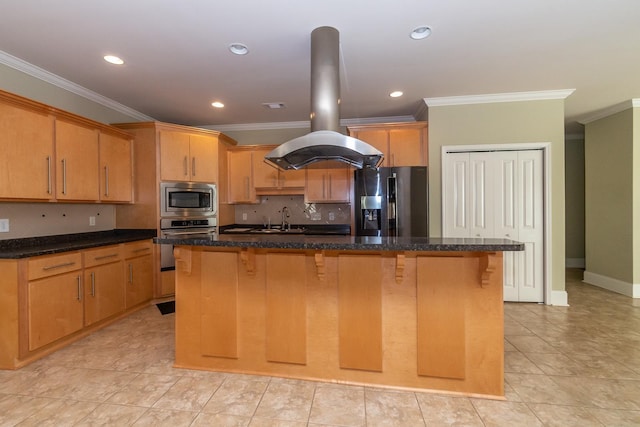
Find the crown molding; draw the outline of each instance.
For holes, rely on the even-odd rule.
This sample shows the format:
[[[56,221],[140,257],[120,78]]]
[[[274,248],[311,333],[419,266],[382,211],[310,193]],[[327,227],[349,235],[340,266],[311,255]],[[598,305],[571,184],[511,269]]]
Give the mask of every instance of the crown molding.
[[[477,104],[528,101],[547,100],[558,99],[565,99],[573,93],[576,89],[565,89],[561,90],[535,91],[474,95],[428,98],[424,98],[425,104],[430,107]]]
[[[0,50],[0,63],[48,83],[75,94],[101,105],[131,117],[140,121],[154,121],[155,119],[99,94],[61,77]]]
[[[640,98],[633,98],[635,99],[628,100],[598,111],[593,114],[585,116],[583,119],[578,120],[578,122],[584,125],[592,122],[612,115],[623,111],[631,108],[635,108],[640,107]]]
[[[290,129],[310,129],[310,121],[293,121],[291,122],[254,123],[243,124],[203,125],[197,127],[223,132],[234,131],[269,130]],[[340,119],[340,126],[344,127],[357,125],[396,122],[415,122],[414,116],[391,116],[389,117],[357,118],[351,119]]]

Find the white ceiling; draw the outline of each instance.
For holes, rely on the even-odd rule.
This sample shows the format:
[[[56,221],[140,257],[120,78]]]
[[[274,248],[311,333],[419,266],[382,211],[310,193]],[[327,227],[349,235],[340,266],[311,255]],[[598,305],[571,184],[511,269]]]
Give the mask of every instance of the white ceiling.
[[[307,121],[309,116],[310,32],[318,26],[333,26],[340,31],[342,68],[341,117],[347,119],[406,117],[417,113],[426,98],[567,89],[576,89],[566,100],[567,133],[580,132],[579,122],[640,96],[640,0],[393,0],[325,0],[312,2],[303,0],[123,0],[96,1],[78,0],[1,0],[0,50],[158,120],[190,125],[231,125]],[[423,24],[433,27],[432,37],[419,41],[409,39],[410,30]],[[233,56],[228,50],[229,43],[244,42],[251,50],[247,56]],[[127,63],[120,68],[106,63],[102,58],[106,53],[121,56]],[[285,110],[268,110],[260,104],[267,102],[285,102]],[[226,104],[222,111],[209,106],[214,99]],[[393,99],[387,95],[393,90],[402,90],[406,95]]]

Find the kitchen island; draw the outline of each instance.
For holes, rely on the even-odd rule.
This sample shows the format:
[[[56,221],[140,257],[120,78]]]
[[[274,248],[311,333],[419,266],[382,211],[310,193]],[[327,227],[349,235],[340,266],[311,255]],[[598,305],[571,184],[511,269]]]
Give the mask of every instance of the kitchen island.
[[[173,245],[176,258],[176,346],[175,365],[179,367],[402,388],[428,389],[499,398],[504,396],[502,269],[502,251],[523,251],[523,245],[509,240],[276,235],[272,236],[221,235],[201,238],[155,238],[156,243]]]

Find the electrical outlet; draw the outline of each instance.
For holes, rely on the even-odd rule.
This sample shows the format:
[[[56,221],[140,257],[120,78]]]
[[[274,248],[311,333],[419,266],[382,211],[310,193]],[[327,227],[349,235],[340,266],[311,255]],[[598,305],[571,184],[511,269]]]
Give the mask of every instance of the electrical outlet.
[[[96,217],[94,216],[90,216],[89,219],[89,225],[91,226],[95,226],[96,224]]]
[[[0,232],[9,232],[10,229],[9,224],[9,219],[0,219]]]
[[[246,213],[242,213],[242,220],[246,221],[247,219],[247,215]]]
[[[333,212],[329,212],[329,220],[331,221],[335,220],[335,213]]]

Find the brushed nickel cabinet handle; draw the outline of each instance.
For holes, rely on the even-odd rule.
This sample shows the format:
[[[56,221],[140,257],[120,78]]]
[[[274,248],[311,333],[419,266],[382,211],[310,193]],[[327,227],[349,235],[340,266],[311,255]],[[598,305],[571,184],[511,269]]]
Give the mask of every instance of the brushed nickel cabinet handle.
[[[99,260],[107,259],[109,258],[116,257],[119,255],[116,253],[112,253],[114,254],[111,254],[99,256],[94,257],[94,260],[98,261]]]
[[[61,161],[62,165],[63,185],[62,194],[65,195],[67,194],[67,183],[66,164],[66,159],[62,159]]]
[[[63,263],[49,266],[42,267],[42,270],[46,271],[54,269],[66,267],[71,266],[75,264],[75,262],[65,262],[67,263]]]
[[[77,277],[77,300],[80,301],[81,301],[82,297],[81,280],[81,276],[79,274]]]
[[[109,171],[108,166],[105,166],[105,194],[104,194],[107,198],[109,195]]]
[[[189,175],[188,174],[188,156],[184,156],[183,163],[183,171],[185,176]]]
[[[133,252],[137,253],[145,251],[149,251],[151,249],[148,247],[144,247],[146,248],[139,248],[134,250]]]
[[[51,156],[47,156],[46,158],[47,164],[47,192],[48,194],[52,194],[52,189],[51,170]]]
[[[129,283],[132,284],[133,284],[133,265],[131,264],[129,264]]]
[[[192,176],[195,176],[196,174],[196,159],[194,156],[192,159],[192,169],[191,167]]]
[[[94,297],[95,297],[95,272],[91,272],[91,296]]]

